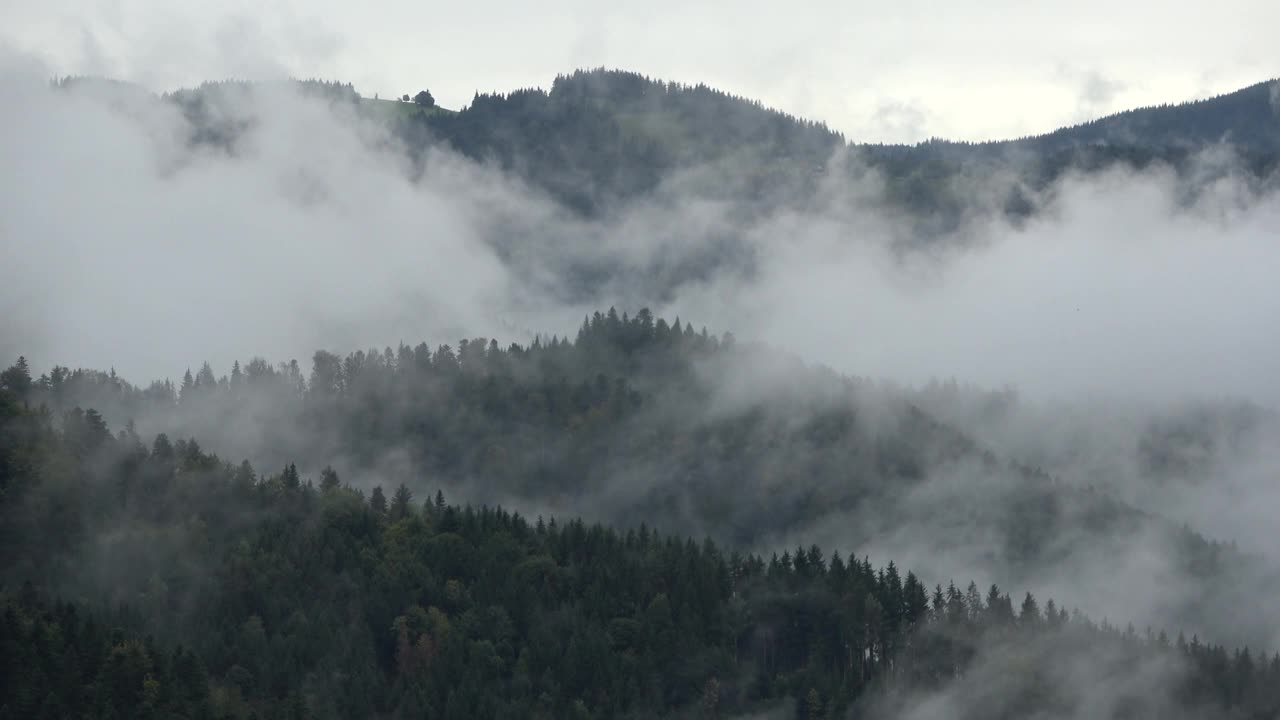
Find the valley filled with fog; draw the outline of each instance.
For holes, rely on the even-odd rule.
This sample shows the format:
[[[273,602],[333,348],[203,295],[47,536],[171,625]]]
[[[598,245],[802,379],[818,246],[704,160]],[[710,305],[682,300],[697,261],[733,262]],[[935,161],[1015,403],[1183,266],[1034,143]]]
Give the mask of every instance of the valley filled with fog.
[[[102,673],[71,680],[22,675],[0,702],[15,717],[91,706],[98,716],[215,717],[1273,717],[1280,709],[1270,678],[1280,671],[1280,554],[1271,538],[1280,490],[1280,339],[1269,328],[1279,312],[1280,96],[1273,81],[1199,102],[1143,109],[1012,141],[873,145],[719,90],[608,70],[574,71],[544,88],[480,95],[459,110],[367,97],[340,81],[217,82],[159,94],[132,82],[56,75],[33,56],[0,55],[0,348],[0,490],[6,554],[0,597],[13,608],[6,650],[37,653],[42,603],[70,603],[130,638],[84,649]]]

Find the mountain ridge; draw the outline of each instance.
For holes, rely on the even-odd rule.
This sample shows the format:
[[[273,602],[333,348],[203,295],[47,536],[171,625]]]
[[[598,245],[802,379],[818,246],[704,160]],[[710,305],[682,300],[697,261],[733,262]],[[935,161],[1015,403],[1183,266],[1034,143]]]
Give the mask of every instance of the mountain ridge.
[[[1265,104],[1280,123],[1280,76],[1208,96],[1139,106],[1118,110],[1077,122],[1023,135],[985,138],[978,140],[958,140],[935,134],[914,142],[862,141],[835,130],[830,131],[854,147],[915,147],[937,143],[966,146],[1005,146],[1023,143],[1032,143],[1088,129],[1104,128],[1134,117],[1191,112],[1209,114],[1227,104],[1261,109]],[[557,84],[580,75],[604,76],[617,75],[640,80],[657,88],[686,89],[712,93],[733,101],[749,104],[767,113],[776,114],[801,124],[827,127],[826,120],[805,117],[750,97],[720,90],[703,82],[690,83],[656,78],[636,71],[602,67],[588,69],[582,68],[559,74],[553,79],[550,91],[536,85],[508,90],[475,91],[471,102],[456,110],[440,107],[448,112],[460,112],[478,101],[536,92],[553,92]],[[55,78],[52,83],[65,87],[90,83],[103,83],[134,88],[158,97],[169,97],[197,91],[205,87],[230,83],[250,85],[266,85],[270,82],[241,80],[232,78],[205,81],[198,86],[157,92],[134,82],[94,75],[80,76],[72,75]],[[348,82],[289,78],[289,82],[301,85],[324,83],[349,88],[362,100],[402,104],[400,99],[369,97],[360,93]]]

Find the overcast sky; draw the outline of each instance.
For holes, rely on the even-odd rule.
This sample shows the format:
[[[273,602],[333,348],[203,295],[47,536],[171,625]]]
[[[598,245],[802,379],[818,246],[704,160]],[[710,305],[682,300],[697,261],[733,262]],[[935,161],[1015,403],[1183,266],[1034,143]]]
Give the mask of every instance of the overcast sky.
[[[52,74],[105,74],[164,90],[212,79],[286,74],[350,80],[364,94],[398,95],[428,86],[444,107],[464,106],[475,92],[547,85],[555,75],[578,67],[615,66],[666,79],[707,83],[806,117],[824,120],[856,141],[913,141],[932,136],[979,139],[1034,133],[1128,107],[1213,95],[1280,75],[1280,43],[1275,43],[1280,4],[1269,0],[1220,0],[1207,13],[1202,2],[1120,3],[1099,0],[869,3],[862,0],[786,3],[745,0],[714,2],[651,0],[642,4],[548,0],[537,3],[495,2],[273,2],[165,0],[0,0],[0,44],[44,60]]]

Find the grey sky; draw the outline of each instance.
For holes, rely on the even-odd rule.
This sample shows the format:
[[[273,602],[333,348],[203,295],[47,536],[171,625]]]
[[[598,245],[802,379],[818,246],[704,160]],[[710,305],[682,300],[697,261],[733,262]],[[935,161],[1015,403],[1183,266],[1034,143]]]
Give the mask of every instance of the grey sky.
[[[1208,13],[1200,2],[1170,2],[1159,5],[1079,0],[1072,2],[864,2],[700,2],[590,3],[562,0],[538,3],[334,2],[194,2],[190,0],[0,0],[0,44],[42,58],[51,72],[106,74],[166,90],[208,79],[286,74],[348,80],[366,94],[396,95],[429,86],[441,104],[454,108],[468,102],[474,91],[547,85],[557,72],[604,64],[686,82],[705,82],[829,124],[857,140],[911,141],[930,136],[978,139],[1038,132],[1126,107],[1212,95],[1280,75],[1280,46],[1274,42],[1274,28],[1280,25],[1280,4],[1263,0],[1222,0]]]

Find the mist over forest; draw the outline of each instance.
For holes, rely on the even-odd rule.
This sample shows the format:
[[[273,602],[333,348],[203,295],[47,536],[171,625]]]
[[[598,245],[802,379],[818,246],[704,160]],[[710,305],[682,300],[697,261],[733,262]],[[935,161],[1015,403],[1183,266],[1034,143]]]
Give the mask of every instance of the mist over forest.
[[[0,52],[0,386],[0,718],[478,718],[1180,718],[1280,717],[1280,560],[1273,524],[1280,497],[1280,349],[1277,233],[1280,221],[1280,84],[1272,79],[1207,99],[1138,108],[1007,141],[875,144],[718,88],[605,68],[570,70],[540,87],[478,93],[454,109],[430,96],[370,97],[343,80],[220,80],[159,91],[108,77],[62,75],[30,55]]]

